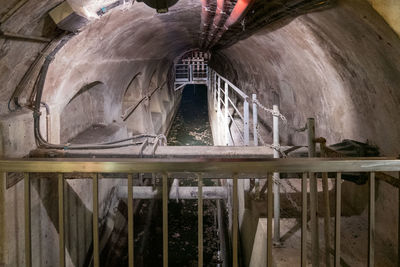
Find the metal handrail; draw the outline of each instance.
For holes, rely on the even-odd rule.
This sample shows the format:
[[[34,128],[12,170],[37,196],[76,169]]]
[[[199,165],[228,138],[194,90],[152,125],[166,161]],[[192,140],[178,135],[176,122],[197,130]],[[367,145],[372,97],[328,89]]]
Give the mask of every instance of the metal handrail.
[[[168,267],[168,201],[169,197],[168,186],[169,173],[178,172],[190,172],[199,174],[197,195],[198,203],[202,206],[203,202],[202,173],[222,173],[231,174],[233,202],[232,211],[233,215],[232,226],[232,257],[233,266],[238,266],[238,211],[239,207],[238,198],[238,180],[247,178],[239,175],[245,173],[252,174],[256,173],[267,174],[268,191],[267,196],[268,213],[267,224],[267,267],[272,267],[272,220],[273,200],[272,196],[273,172],[303,173],[302,181],[301,250],[301,267],[307,266],[307,219],[308,215],[307,206],[307,187],[308,179],[315,178],[314,172],[336,172],[336,180],[335,243],[334,252],[335,266],[340,266],[340,228],[341,206],[341,172],[370,172],[369,210],[368,251],[369,266],[373,266],[374,262],[375,210],[375,172],[381,171],[396,172],[400,171],[400,160],[393,158],[313,158],[279,159],[231,158],[227,156],[218,158],[182,158],[146,159],[142,158],[130,159],[0,159],[0,176],[5,177],[5,172],[24,172],[24,193],[25,253],[25,265],[30,267],[32,262],[31,219],[31,186],[30,173],[59,173],[53,177],[58,180],[59,233],[59,266],[65,266],[65,219],[64,212],[65,190],[64,186],[65,180],[64,173],[92,173],[93,189],[93,267],[100,267],[99,246],[99,173],[128,173],[128,244],[129,266],[133,267],[134,260],[133,201],[133,178],[132,173],[162,173],[163,231],[163,266]],[[202,216],[198,216],[199,240],[199,258],[201,261],[203,253],[202,230],[203,225]],[[199,215],[202,215],[202,207],[199,207]],[[225,179],[217,176],[216,179]]]
[[[243,98],[246,99],[250,97],[248,96],[236,86],[228,80],[218,73],[219,72],[214,71],[217,75],[218,76],[225,82],[238,94]]]
[[[259,159],[253,158],[241,158],[216,157],[212,158],[180,158],[150,159],[146,158],[140,159],[122,159],[114,158],[106,159],[102,158],[90,159],[0,159],[0,172],[22,172],[59,173],[79,172],[88,173],[119,173],[150,172],[154,173],[173,172],[198,172],[221,173],[256,173],[279,172],[293,173],[312,172],[368,172],[375,171],[386,172],[400,171],[400,161],[394,157],[366,158],[295,158],[273,159],[263,158]]]

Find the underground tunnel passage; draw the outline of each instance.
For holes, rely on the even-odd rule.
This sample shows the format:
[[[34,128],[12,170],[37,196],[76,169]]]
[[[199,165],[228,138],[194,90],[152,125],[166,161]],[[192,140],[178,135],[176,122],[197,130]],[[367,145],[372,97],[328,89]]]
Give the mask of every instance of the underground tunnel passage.
[[[399,231],[400,113],[400,3],[388,0],[147,0],[140,1],[125,0],[0,0],[0,153],[0,266],[311,266],[397,266],[400,261]]]

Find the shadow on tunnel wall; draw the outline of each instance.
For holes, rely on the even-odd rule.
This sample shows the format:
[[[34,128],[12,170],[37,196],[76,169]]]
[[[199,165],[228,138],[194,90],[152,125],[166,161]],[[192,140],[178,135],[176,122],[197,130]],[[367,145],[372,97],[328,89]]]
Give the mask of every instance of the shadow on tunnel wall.
[[[64,216],[65,220],[65,237],[66,255],[70,255],[71,260],[74,266],[81,266],[85,258],[87,252],[92,241],[92,211],[88,210],[79,196],[69,184],[65,182],[64,187],[65,201],[64,199],[65,212]],[[49,174],[44,177],[41,173],[39,179],[39,175],[33,175],[32,184],[32,188],[36,190],[39,196],[41,203],[45,209],[50,220],[57,232],[59,232],[59,215],[57,202],[58,198],[58,183],[56,178],[56,174]],[[58,247],[51,252],[45,252],[58,254]],[[33,215],[32,220],[43,220],[43,218],[36,218]],[[40,239],[44,238],[41,233],[38,233]],[[42,254],[44,252],[41,251],[38,253]]]

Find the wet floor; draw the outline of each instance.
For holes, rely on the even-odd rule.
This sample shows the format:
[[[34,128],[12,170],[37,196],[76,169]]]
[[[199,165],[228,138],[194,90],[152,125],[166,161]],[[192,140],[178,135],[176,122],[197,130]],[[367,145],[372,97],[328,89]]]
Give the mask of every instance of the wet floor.
[[[207,87],[198,85],[194,86],[186,86],[182,94],[182,99],[168,136],[168,146],[205,146],[213,144],[208,114]],[[198,266],[198,211],[197,200],[170,200],[168,204],[168,246],[169,266],[186,267]],[[156,266],[162,266],[163,256],[162,207],[162,200],[134,200],[135,211],[134,226],[135,266],[151,267]],[[127,240],[126,202],[120,201],[118,208],[124,216],[119,216],[116,222],[121,227],[114,227],[110,240],[101,256],[103,266],[126,266],[128,245]],[[203,200],[203,207],[203,250],[204,266],[215,266],[219,263],[218,254],[220,244],[216,226],[217,226],[216,215],[217,215],[216,200]],[[188,185],[197,186],[197,181],[193,179],[180,180],[180,186]],[[216,183],[208,179],[203,181],[206,187]],[[161,187],[161,180],[156,180],[157,187]],[[152,183],[146,180],[145,184]],[[139,178],[134,180],[138,182]]]
[[[187,85],[183,90],[181,104],[177,112],[176,117],[171,127],[168,137],[168,145],[173,146],[199,146],[206,145],[211,146],[213,145],[211,129],[208,116],[207,91],[207,87],[203,85]]]
[[[188,85],[184,89],[180,106],[168,136],[168,145],[173,146],[209,146],[213,145],[211,129],[208,116],[207,87],[203,85]],[[168,206],[169,210],[169,238],[170,258],[169,262],[171,266],[197,266],[197,259],[198,255],[197,244],[197,236],[198,208],[196,200],[181,200],[179,201],[170,201]],[[203,231],[204,247],[204,266],[216,266],[217,261],[218,239],[216,224],[216,205],[215,201],[204,200],[203,204],[204,214],[203,219],[204,227]],[[192,180],[180,181],[180,185],[197,185],[197,181]],[[212,185],[213,181],[204,181],[204,185]]]

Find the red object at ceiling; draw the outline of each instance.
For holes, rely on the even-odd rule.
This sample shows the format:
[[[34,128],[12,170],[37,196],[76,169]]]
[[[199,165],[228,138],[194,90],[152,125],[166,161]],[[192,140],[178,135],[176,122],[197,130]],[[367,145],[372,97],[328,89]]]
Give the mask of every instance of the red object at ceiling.
[[[228,28],[239,20],[242,16],[252,1],[253,0],[238,0],[235,6],[225,24],[225,27]]]

